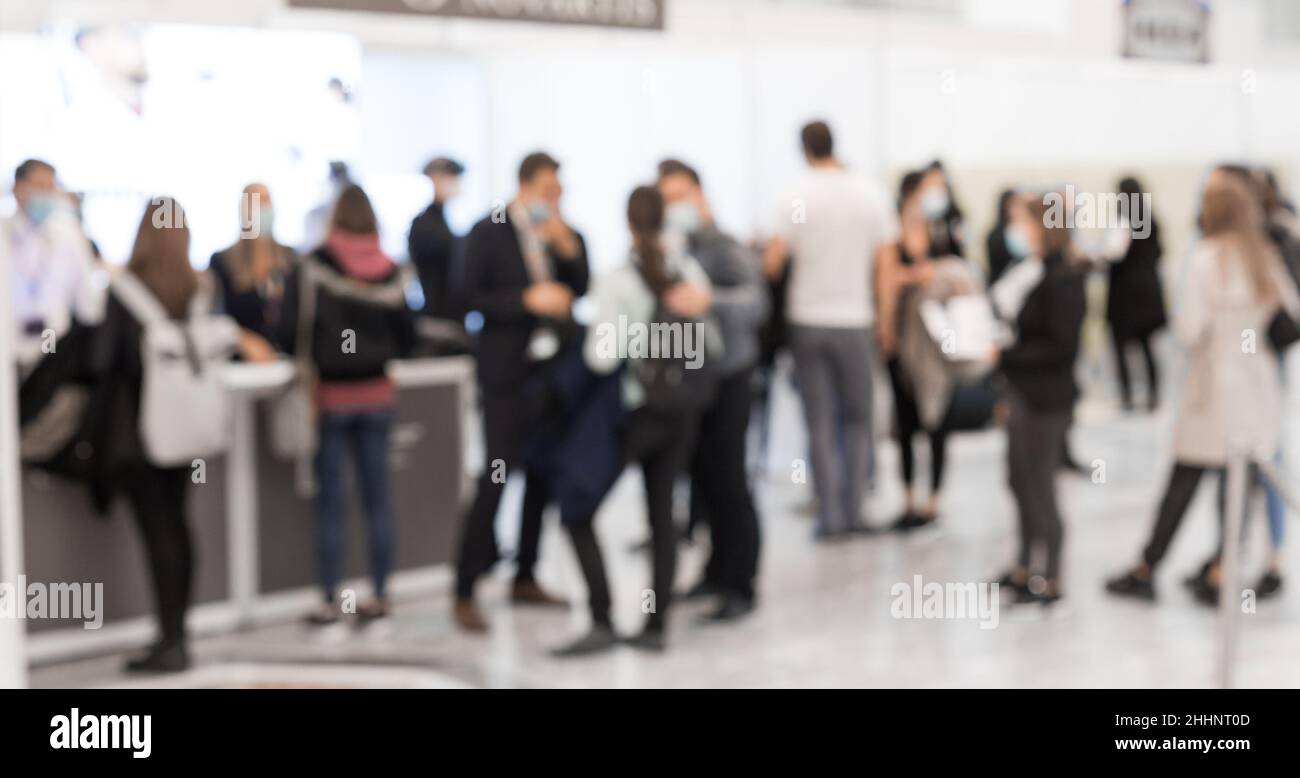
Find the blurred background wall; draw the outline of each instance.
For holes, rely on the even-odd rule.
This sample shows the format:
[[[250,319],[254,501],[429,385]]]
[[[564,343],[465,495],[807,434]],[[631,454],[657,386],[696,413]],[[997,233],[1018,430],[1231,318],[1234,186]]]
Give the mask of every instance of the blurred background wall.
[[[45,154],[59,165],[70,188],[88,190],[88,224],[111,259],[123,258],[142,197],[165,189],[181,196],[195,225],[196,264],[235,235],[235,194],[244,179],[266,178],[277,191],[280,234],[295,240],[300,216],[325,194],[324,156],[340,156],[377,195],[389,248],[401,254],[407,222],[429,196],[419,165],[436,152],[461,157],[471,169],[451,220],[462,229],[512,191],[515,165],[524,152],[547,147],[563,161],[568,216],[588,235],[598,267],[617,262],[625,248],[623,211],[626,194],[664,155],[678,155],[699,165],[723,224],[747,239],[763,234],[783,187],[801,168],[795,132],[810,117],[832,121],[843,158],[892,186],[899,171],[940,157],[951,167],[978,257],[997,191],[1008,184],[1074,184],[1109,191],[1120,173],[1138,172],[1154,193],[1156,210],[1169,227],[1170,258],[1186,250],[1200,175],[1216,160],[1243,160],[1274,165],[1292,194],[1300,157],[1300,4],[1271,0],[1211,1],[1209,63],[1124,59],[1122,0],[844,0],[668,0],[664,31],[637,31],[289,9],[284,0],[225,0],[222,4],[176,0],[0,0],[0,167],[8,171],[24,156]],[[163,123],[136,147],[114,140],[83,159],[70,152],[69,130],[30,132],[33,94],[54,95],[82,58],[77,36],[122,21],[135,22],[149,78],[140,87],[145,109]],[[160,143],[162,162],[137,163]],[[93,135],[101,128],[83,118],[75,131]],[[55,86],[37,87],[51,68]],[[212,92],[195,101],[196,83]]]

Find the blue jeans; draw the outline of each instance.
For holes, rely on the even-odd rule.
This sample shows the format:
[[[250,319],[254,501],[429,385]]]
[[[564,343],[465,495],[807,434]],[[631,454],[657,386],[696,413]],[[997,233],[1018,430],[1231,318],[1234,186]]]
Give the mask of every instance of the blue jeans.
[[[388,453],[393,410],[354,413],[321,413],[319,424],[319,443],[316,457],[317,497],[317,549],[320,581],[327,601],[333,602],[341,575],[345,545],[344,522],[348,501],[343,479],[347,450],[352,449],[366,517],[371,573],[376,597],[382,598],[393,560],[394,526],[388,467]]]
[[[1271,546],[1274,551],[1282,549],[1285,533],[1286,507],[1281,495],[1267,480],[1264,484]],[[1276,470],[1281,477],[1283,463],[1281,450],[1275,455],[1273,463]]]

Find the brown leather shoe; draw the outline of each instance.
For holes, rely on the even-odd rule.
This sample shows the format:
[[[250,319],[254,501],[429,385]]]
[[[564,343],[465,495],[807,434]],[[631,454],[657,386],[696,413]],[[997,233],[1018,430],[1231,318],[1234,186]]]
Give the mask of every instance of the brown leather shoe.
[[[512,603],[523,605],[534,605],[550,607],[567,607],[568,603],[565,599],[550,594],[534,581],[521,582],[517,580],[512,586],[511,599]]]
[[[467,632],[480,634],[488,632],[488,623],[473,599],[458,599],[455,604],[453,612],[454,620],[461,629]]]

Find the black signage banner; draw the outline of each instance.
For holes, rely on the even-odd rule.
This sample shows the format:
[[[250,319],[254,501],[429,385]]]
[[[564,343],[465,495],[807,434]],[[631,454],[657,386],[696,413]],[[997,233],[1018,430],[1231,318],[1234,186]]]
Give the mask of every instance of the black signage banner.
[[[666,0],[287,0],[291,8],[342,10],[363,12],[396,13],[491,20],[534,22],[657,30],[663,30]]]

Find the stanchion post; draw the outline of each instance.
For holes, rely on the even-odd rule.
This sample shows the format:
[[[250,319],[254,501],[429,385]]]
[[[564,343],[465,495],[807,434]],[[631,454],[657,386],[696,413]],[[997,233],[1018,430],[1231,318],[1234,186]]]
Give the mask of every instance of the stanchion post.
[[[1234,680],[1234,669],[1237,633],[1237,614],[1240,607],[1239,566],[1239,538],[1243,520],[1248,464],[1246,456],[1230,451],[1227,470],[1226,501],[1224,524],[1223,553],[1220,562],[1220,614],[1221,626],[1220,683],[1223,688],[1232,688]]]
[[[18,418],[15,332],[11,305],[8,240],[0,239],[0,582],[7,582],[16,586],[23,569],[23,547],[21,501],[21,483],[18,452]],[[21,620],[0,617],[0,689],[26,686],[25,630]]]

